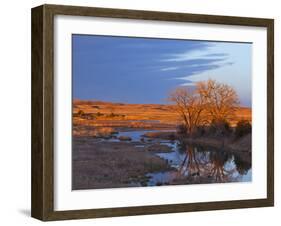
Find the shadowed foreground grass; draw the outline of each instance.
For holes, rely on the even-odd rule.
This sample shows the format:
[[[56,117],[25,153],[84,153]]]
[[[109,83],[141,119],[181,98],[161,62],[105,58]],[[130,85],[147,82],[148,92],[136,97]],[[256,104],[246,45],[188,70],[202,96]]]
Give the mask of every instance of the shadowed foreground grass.
[[[172,170],[166,161],[155,155],[153,150],[140,150],[134,145],[138,144],[133,142],[128,143],[122,142],[110,142],[102,141],[98,142],[98,139],[88,138],[73,138],[73,146],[75,151],[73,151],[72,179],[72,189],[84,189],[109,188],[137,186],[139,185],[135,182],[139,182],[142,186],[145,186],[148,179],[145,175],[149,173],[170,170]]]

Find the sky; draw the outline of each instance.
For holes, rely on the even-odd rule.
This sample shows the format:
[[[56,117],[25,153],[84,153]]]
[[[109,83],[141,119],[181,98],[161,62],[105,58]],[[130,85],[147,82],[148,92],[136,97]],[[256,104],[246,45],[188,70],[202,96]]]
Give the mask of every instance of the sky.
[[[237,91],[241,105],[251,107],[251,81],[252,43],[219,42],[209,41],[144,38],[88,35],[80,35],[72,34],[72,65],[73,87],[73,99],[97,100],[114,102],[133,103],[167,104],[167,99],[170,92],[176,88],[182,86],[194,86],[196,82],[211,79],[230,85]]]

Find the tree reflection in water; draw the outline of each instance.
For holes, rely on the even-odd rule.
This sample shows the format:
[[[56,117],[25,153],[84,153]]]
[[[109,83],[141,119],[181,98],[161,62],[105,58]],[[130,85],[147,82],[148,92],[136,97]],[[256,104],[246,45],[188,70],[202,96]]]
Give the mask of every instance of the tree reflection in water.
[[[216,182],[226,182],[230,181],[232,176],[235,171],[235,168],[228,170],[225,168],[225,164],[230,160],[230,155],[223,151],[213,151],[211,152],[210,153],[210,161],[212,165],[210,176]]]
[[[188,145],[181,143],[179,145],[181,152],[184,150],[185,155],[183,160],[179,166],[176,178],[176,180],[186,180],[193,183],[202,183],[229,182],[240,181],[239,179],[242,175],[246,175],[248,171],[251,167],[251,158],[246,158],[240,154],[227,151],[223,150],[218,150],[197,146]]]

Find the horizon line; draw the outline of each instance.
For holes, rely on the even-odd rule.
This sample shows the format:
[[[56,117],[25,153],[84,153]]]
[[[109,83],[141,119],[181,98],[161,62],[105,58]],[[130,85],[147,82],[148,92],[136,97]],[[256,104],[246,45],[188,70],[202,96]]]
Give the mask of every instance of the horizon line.
[[[118,104],[135,105],[173,105],[174,104],[170,104],[167,102],[166,104],[164,103],[132,103],[116,101],[108,101],[93,99],[84,99],[76,98],[72,98],[72,102],[74,103],[75,101],[88,102],[99,102],[103,103]],[[252,106],[240,105],[236,106],[238,107],[245,108],[251,108],[252,110]]]

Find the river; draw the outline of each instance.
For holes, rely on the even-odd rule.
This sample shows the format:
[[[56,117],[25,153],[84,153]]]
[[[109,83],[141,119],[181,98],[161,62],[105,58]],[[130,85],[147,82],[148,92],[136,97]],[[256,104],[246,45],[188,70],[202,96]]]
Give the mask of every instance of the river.
[[[125,141],[128,142],[139,142],[135,145],[141,150],[146,146],[155,143],[167,146],[171,148],[171,152],[161,152],[161,149],[154,154],[165,160],[174,170],[169,171],[152,173],[146,175],[148,179],[146,186],[177,184],[195,184],[214,183],[237,182],[249,182],[252,180],[251,157],[247,153],[228,151],[193,145],[185,144],[177,140],[173,141],[156,138],[148,138],[144,137],[144,134],[150,132],[159,132],[161,131],[149,130],[139,130],[135,131],[119,132],[118,137],[123,136],[130,137],[132,141]],[[116,137],[109,140],[111,142],[120,142],[118,138]]]

